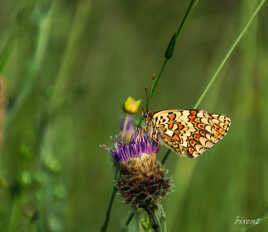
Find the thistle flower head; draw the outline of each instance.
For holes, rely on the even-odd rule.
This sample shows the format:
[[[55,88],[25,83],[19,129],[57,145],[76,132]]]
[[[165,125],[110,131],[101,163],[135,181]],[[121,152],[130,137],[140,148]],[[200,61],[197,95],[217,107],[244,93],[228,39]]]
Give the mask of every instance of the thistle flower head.
[[[156,158],[159,149],[159,145],[155,142],[150,140],[140,129],[134,129],[133,118],[128,114],[121,125],[121,132],[114,140],[113,147],[104,147],[111,153],[119,171],[119,177],[116,184],[123,198],[134,207],[142,208],[146,209],[157,204],[165,196],[168,191],[170,186],[168,178],[164,177],[166,172]]]
[[[117,163],[123,162],[127,162],[129,159],[137,157],[141,158],[142,161],[142,155],[154,155],[158,152],[159,148],[158,143],[152,141],[140,130],[134,128],[133,118],[128,114],[125,119],[122,121],[120,134],[114,138],[113,144],[113,148],[105,146],[103,147],[110,152]]]

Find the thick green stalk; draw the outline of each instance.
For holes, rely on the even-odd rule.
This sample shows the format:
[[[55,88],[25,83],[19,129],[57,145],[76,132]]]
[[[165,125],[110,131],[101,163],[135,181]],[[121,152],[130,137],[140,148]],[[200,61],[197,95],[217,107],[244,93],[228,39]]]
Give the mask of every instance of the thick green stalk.
[[[164,210],[162,205],[160,204],[151,208],[146,209],[146,211],[148,214],[151,225],[155,232],[167,232],[167,230],[165,216]]]

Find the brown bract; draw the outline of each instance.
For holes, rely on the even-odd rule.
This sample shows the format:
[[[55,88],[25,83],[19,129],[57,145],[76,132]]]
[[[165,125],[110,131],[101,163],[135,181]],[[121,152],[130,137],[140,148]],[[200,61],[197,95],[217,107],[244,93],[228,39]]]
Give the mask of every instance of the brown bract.
[[[150,155],[144,154],[140,157],[132,158],[125,162],[121,162],[120,167],[120,176],[117,184],[120,192],[123,198],[134,207],[147,209],[147,208],[155,205],[162,200],[169,190],[170,186],[169,179],[165,175],[166,172],[161,165],[156,159],[155,155]]]

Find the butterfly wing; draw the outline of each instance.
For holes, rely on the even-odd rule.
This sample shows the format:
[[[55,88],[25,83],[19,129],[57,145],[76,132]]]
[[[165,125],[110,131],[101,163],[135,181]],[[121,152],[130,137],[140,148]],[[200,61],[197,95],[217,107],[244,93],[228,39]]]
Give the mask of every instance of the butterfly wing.
[[[202,110],[163,110],[165,111],[160,111],[154,114],[152,120],[152,124],[160,142],[177,153],[193,158],[198,156],[202,153],[207,149],[211,147],[225,136],[230,126],[231,121],[230,118],[220,114],[213,114],[206,112]]]

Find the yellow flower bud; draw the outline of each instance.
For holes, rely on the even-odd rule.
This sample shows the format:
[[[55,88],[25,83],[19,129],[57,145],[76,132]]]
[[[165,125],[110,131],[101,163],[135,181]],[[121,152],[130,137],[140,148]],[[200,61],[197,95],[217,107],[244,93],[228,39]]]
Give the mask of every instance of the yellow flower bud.
[[[125,102],[124,105],[124,109],[127,113],[134,114],[137,112],[141,103],[141,100],[137,100],[137,102],[134,98],[133,99],[130,95]]]

